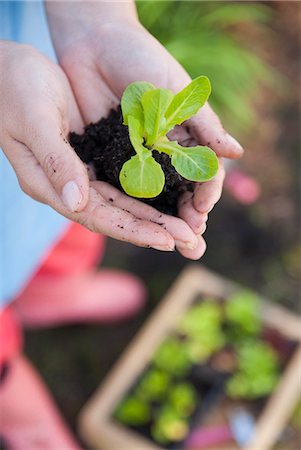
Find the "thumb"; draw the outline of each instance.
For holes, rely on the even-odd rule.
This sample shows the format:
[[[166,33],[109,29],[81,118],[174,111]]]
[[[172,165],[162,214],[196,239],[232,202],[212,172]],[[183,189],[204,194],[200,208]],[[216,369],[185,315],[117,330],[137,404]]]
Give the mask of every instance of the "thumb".
[[[89,180],[87,170],[84,164],[77,155],[74,150],[68,142],[63,132],[56,127],[52,127],[48,125],[39,125],[39,129],[34,134],[34,141],[26,143],[32,152],[41,166],[45,174],[67,209],[72,212],[78,212],[84,209],[88,201],[89,191]]]

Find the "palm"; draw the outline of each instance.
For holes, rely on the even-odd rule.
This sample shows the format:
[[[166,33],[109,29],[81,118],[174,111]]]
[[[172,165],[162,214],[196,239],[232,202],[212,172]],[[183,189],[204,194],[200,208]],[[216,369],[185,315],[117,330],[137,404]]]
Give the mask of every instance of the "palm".
[[[109,111],[120,103],[120,98],[126,86],[136,80],[143,80],[148,81],[159,87],[164,87],[176,91],[181,89],[189,83],[190,79],[184,70],[158,42],[139,25],[132,27],[108,24],[101,27],[96,34],[86,35],[79,41],[65,49],[61,63],[70,81],[83,118],[86,123],[98,121],[102,117],[107,116]],[[212,181],[203,185],[196,184],[194,199],[191,193],[186,193],[180,201],[179,208],[179,215],[198,236],[204,231],[208,211],[220,195],[223,176],[222,168],[220,174]],[[204,143],[208,138],[205,131],[204,136],[194,132],[195,125],[191,124],[191,133],[187,133],[187,127],[180,127],[175,131],[177,140],[183,144]],[[197,258],[204,252],[205,246],[203,239],[199,236],[199,243],[196,250],[181,250],[186,257]],[[77,62],[80,54],[80,64]]]

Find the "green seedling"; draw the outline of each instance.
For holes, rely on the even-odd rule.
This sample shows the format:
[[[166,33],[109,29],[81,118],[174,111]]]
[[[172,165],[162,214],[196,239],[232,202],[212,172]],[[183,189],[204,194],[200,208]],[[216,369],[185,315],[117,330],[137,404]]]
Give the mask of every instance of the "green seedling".
[[[237,293],[225,303],[225,316],[227,321],[231,326],[230,333],[235,341],[239,338],[249,336],[257,336],[260,332],[262,327],[260,317],[260,307],[259,298],[253,293],[249,291],[242,291]]]
[[[196,336],[185,341],[185,347],[188,355],[191,362],[195,364],[201,364],[207,361],[210,357],[224,346],[225,340],[222,331],[217,329],[209,333],[201,335]]]
[[[265,343],[258,341],[250,340],[241,345],[238,350],[238,370],[228,381],[226,387],[226,391],[229,397],[236,399],[255,399],[270,394],[276,386],[280,375],[279,362],[277,355],[271,346]]]
[[[119,178],[122,187],[128,195],[139,198],[152,198],[157,196],[162,192],[165,182],[164,173],[159,163],[152,156],[152,150],[167,154],[171,159],[171,163],[179,174],[184,178],[191,181],[200,182],[207,181],[214,177],[218,169],[218,161],[214,152],[207,146],[183,147],[177,142],[169,140],[166,135],[177,125],[181,124],[197,113],[207,100],[211,91],[211,86],[207,77],[201,76],[194,80],[179,93],[175,94],[166,89],[156,89],[152,84],[140,81],[130,84],[123,93],[121,104],[124,124],[128,126],[130,141],[136,153],[131,159],[125,162],[121,170]]]
[[[170,442],[177,442],[183,440],[187,435],[189,428],[187,420],[181,417],[173,408],[169,406],[165,406],[160,412],[152,427],[151,432],[152,436],[156,442],[164,445]]]
[[[125,399],[118,407],[114,414],[115,417],[122,423],[131,426],[136,426],[143,425],[149,422],[151,418],[151,411],[149,406],[146,402],[139,398],[134,396],[132,396]]]
[[[154,364],[160,369],[165,371],[171,375],[178,376],[184,376],[188,372],[191,367],[191,363],[185,347],[182,342],[173,337],[169,337],[161,344],[154,356]]]
[[[190,416],[195,409],[197,400],[197,395],[196,391],[192,385],[188,383],[184,382],[183,383],[179,383],[173,386],[169,393],[168,402],[178,414],[182,417],[186,417]]]
[[[169,374],[161,370],[155,368],[148,371],[144,376],[140,382],[137,391],[139,397],[144,398],[150,401],[156,401],[160,400],[165,397],[167,391],[170,383],[170,378]]]
[[[192,363],[201,363],[207,360],[211,355],[222,347],[225,343],[223,333],[221,328],[222,314],[221,308],[217,302],[207,299],[192,307],[189,311],[187,311],[177,327],[180,333],[186,337],[184,344],[188,355]]]
[[[222,317],[222,312],[220,306],[213,300],[208,299],[200,302],[187,311],[177,327],[179,331],[186,336],[191,337],[197,336],[209,333],[211,334],[213,330],[214,331],[220,328]]]

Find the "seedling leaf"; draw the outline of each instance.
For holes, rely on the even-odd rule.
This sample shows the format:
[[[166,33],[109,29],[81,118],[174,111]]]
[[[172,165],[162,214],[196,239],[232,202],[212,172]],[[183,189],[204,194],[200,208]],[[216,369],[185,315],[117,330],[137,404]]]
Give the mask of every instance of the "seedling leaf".
[[[188,180],[198,182],[208,181],[216,175],[218,168],[218,160],[214,151],[213,151],[208,147],[203,146],[187,147],[183,147],[173,140],[172,142],[163,142],[156,145],[156,149],[160,152],[165,152],[171,156],[171,162],[179,174]]]
[[[143,153],[143,158],[139,155],[134,156],[123,165],[119,178],[121,185],[126,193],[131,196],[139,198],[152,198],[158,196],[163,189],[165,181],[164,173],[160,165],[152,158],[150,150],[144,149],[148,154]]]
[[[176,95],[166,89],[156,89],[152,84],[140,81],[130,84],[124,92],[121,102],[124,124],[128,125],[131,144],[137,154],[123,165],[119,178],[124,191],[129,195],[140,198],[152,198],[158,196],[163,189],[165,181],[164,173],[161,167],[152,156],[153,149],[170,155],[171,162],[179,174],[188,180],[199,182],[206,181],[214,177],[218,169],[218,161],[216,155],[210,148],[198,146],[194,147],[182,147],[176,142],[170,142],[166,135],[174,126],[180,124],[195,114],[208,98],[211,90],[210,82],[207,77],[201,76],[194,80],[184,89]]]
[[[143,106],[144,116],[144,128],[146,132],[146,145],[152,145],[158,135],[165,131],[166,125],[166,120],[164,115],[173,97],[174,96],[172,92],[166,89],[152,89],[154,90],[149,90],[144,93],[141,99],[141,102]]]
[[[167,131],[171,130],[175,125],[179,125],[197,113],[199,109],[203,106],[208,99],[211,91],[211,85],[209,79],[204,76],[200,76],[192,81],[190,84],[177,94],[174,97],[169,106],[165,115],[167,123]]]
[[[121,106],[123,117],[123,123],[128,126],[128,116],[130,115],[136,118],[142,125],[144,120],[143,110],[141,102],[141,98],[143,94],[147,91],[154,89],[154,87],[151,83],[139,81],[128,85],[123,94],[121,101]]]
[[[142,158],[146,151],[147,153],[148,151],[143,145],[143,129],[140,122],[134,117],[130,115],[129,117],[128,115],[128,125],[130,141],[136,152]]]

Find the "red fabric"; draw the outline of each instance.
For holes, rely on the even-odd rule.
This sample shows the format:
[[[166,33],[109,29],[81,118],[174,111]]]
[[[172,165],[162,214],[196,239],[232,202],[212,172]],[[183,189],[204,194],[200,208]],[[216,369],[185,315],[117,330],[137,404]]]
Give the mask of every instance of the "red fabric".
[[[21,351],[23,341],[22,337],[21,328],[14,314],[10,308],[7,307],[0,311],[0,366]]]
[[[81,273],[89,269],[99,262],[103,257],[105,246],[105,236],[92,232],[77,223],[72,223],[60,240],[50,252],[35,276],[44,275],[67,275]]]
[[[261,189],[257,181],[253,178],[242,171],[238,170],[230,170],[226,175],[224,183],[224,188],[230,192],[234,197],[238,201],[243,204],[249,205],[257,201],[261,193]]]

